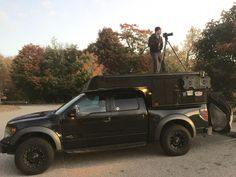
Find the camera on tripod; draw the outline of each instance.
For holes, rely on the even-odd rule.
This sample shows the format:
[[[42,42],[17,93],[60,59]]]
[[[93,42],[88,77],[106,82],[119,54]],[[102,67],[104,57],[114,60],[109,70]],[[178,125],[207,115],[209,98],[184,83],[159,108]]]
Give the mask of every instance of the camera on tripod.
[[[173,33],[163,33],[163,37],[166,38],[169,36],[173,36]]]
[[[168,36],[173,36],[173,35],[172,31],[171,33],[163,33],[163,37],[165,38],[164,50],[163,54],[163,58],[161,62],[161,68],[163,64],[163,71],[165,72],[166,71],[165,66],[164,59],[165,61],[166,47],[168,43],[174,53],[176,57],[177,58],[184,69],[186,71],[187,71],[186,67],[185,67],[175,51],[173,47],[168,40]]]

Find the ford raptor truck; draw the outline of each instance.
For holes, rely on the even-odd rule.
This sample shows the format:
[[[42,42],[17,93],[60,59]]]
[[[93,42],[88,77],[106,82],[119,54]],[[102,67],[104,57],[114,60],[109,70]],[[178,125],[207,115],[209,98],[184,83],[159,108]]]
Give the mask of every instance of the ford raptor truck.
[[[3,153],[14,154],[16,167],[26,175],[33,175],[41,173],[49,167],[53,160],[55,152],[78,153],[130,148],[144,146],[150,143],[159,141],[163,150],[167,155],[176,156],[185,154],[190,150],[191,141],[197,134],[206,133],[211,134],[212,130],[219,132],[229,132],[231,127],[232,119],[232,112],[230,107],[224,100],[217,96],[211,95],[211,89],[210,78],[203,72],[198,72],[194,73],[156,74],[127,75],[113,76],[98,76],[91,79],[84,87],[83,92],[56,110],[40,112],[30,114],[14,118],[7,123],[4,136],[0,143],[0,151]]]

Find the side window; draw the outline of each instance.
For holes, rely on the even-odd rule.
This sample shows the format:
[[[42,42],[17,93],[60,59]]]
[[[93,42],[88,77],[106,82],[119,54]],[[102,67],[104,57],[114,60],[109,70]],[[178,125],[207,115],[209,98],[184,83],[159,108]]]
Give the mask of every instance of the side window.
[[[106,101],[105,97],[97,95],[84,95],[76,104],[74,107],[76,109],[76,113],[79,115],[86,115],[91,113],[102,112],[106,112]]]
[[[118,95],[114,95],[114,105],[113,110],[118,111],[131,110],[135,110],[139,108],[139,106],[137,98],[135,94],[116,94]]]

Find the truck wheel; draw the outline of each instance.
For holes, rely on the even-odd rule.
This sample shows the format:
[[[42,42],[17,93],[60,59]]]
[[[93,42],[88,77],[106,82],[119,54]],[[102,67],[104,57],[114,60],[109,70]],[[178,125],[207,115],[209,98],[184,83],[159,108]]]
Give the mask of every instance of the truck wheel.
[[[19,146],[16,150],[15,155],[15,163],[18,169],[27,175],[32,175],[39,174],[45,171],[50,165],[54,157],[54,151],[52,147],[49,143],[49,142],[41,138],[32,138],[25,141],[21,144]]]
[[[182,155],[186,154],[189,150],[190,148],[190,144],[191,136],[188,130],[184,127],[180,125],[173,125],[164,130],[163,136],[161,138],[161,145],[164,151],[167,155],[176,156]]]

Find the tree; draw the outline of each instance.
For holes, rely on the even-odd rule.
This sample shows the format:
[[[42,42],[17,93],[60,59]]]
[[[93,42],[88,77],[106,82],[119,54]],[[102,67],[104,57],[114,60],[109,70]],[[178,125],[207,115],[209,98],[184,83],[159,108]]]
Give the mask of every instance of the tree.
[[[0,56],[0,103],[1,105],[1,101],[5,96],[6,89],[8,88],[8,83],[7,83],[9,79],[9,71],[7,66],[5,62],[6,59],[1,55]]]
[[[37,45],[29,44],[28,44],[21,49],[18,54],[14,59],[12,65],[12,79],[14,83],[19,90],[25,97],[26,98],[30,100],[36,99],[40,99],[42,95],[41,96],[42,90],[41,69],[41,63],[42,65],[44,59],[43,56],[43,48]]]
[[[104,72],[108,74],[114,74],[129,73],[132,68],[130,68],[130,64],[129,62],[127,49],[123,46],[119,39],[118,34],[119,33],[115,32],[110,28],[103,28],[103,30],[99,31],[98,36],[98,38],[95,44],[89,46],[89,51],[94,53],[98,58],[98,63],[104,65]]]
[[[184,50],[181,49],[177,46],[173,46],[173,48],[177,54],[178,55],[179,59],[176,56],[172,50],[172,49],[168,47],[166,48],[165,57],[165,65],[167,72],[183,72],[185,71],[183,67],[180,62],[181,61],[183,65],[184,64],[185,64],[184,62],[185,58],[185,54],[186,54]],[[180,59],[181,60],[180,61],[178,60]]]
[[[1,55],[0,56],[0,98],[2,94],[5,98],[9,97],[9,92],[13,87],[13,86],[11,78],[11,72],[10,74],[11,68],[12,58],[10,57],[5,57]]]
[[[80,93],[85,82],[91,77],[90,73],[85,70],[84,67],[85,61],[82,56],[81,58],[82,52],[78,50],[76,45],[70,45],[65,47],[64,46],[53,41],[51,46],[46,47],[44,53],[44,62],[42,66],[42,70],[43,88],[43,95],[44,99],[48,102],[63,102],[70,99],[74,96]]]
[[[212,84],[213,88],[217,91],[223,91],[224,94],[229,97],[232,97],[236,90],[236,84],[235,86],[236,76],[236,31],[236,4],[228,11],[223,11],[220,19],[216,21],[212,21],[208,23],[205,29],[203,30],[201,39],[198,41],[196,50],[197,54],[197,61],[195,69],[198,70],[206,70],[212,79]]]
[[[194,65],[196,58],[196,52],[195,47],[196,49],[196,43],[200,37],[201,35],[201,30],[194,27],[191,27],[186,36],[183,46],[179,47],[180,46],[174,45],[173,47],[179,58],[179,59],[176,56],[172,50],[168,45],[166,49],[165,58],[166,68],[168,72],[183,72],[185,71],[184,67],[185,67],[187,71],[191,71]],[[181,61],[183,65],[183,67],[180,62]]]
[[[150,33],[151,35],[151,30],[140,30],[137,25],[121,24],[121,33],[114,32],[111,28],[103,28],[98,34],[98,38],[96,42],[89,45],[85,51],[95,54],[98,58],[98,63],[104,65],[104,74],[122,74],[142,72],[150,72],[150,66],[151,59],[148,52],[147,48],[148,38]]]
[[[102,66],[97,64],[97,58],[91,54],[87,53],[82,53],[82,51],[78,50],[76,45],[64,45],[57,43],[54,38],[51,45],[46,47],[47,48],[42,48],[39,46],[31,44],[25,46],[20,50],[18,55],[14,58],[12,66],[12,78],[17,88],[21,91],[21,95],[26,99],[32,102],[43,102],[41,101],[50,102],[62,102],[66,101],[70,99],[81,92],[83,86],[93,75],[102,74]]]
[[[132,56],[131,60],[134,60],[134,64],[135,64],[133,72],[138,73],[149,73],[153,71],[153,67],[152,58],[150,54],[145,54],[141,55],[138,55]]]
[[[201,30],[197,28],[193,27],[191,27],[186,36],[186,40],[184,42],[184,46],[182,48],[182,54],[184,58],[183,57],[185,67],[189,70],[192,70],[192,68],[196,59],[196,44],[199,39],[200,39],[201,35]]]
[[[6,70],[5,65],[3,60],[3,56],[0,55],[0,96],[3,91],[5,87],[6,74]]]
[[[98,59],[96,55],[92,53],[86,52],[84,52],[80,57],[80,59],[78,59],[84,61],[84,65],[83,67],[86,72],[88,72],[89,75],[92,76],[102,75],[103,73],[104,66],[102,64],[98,64]]]
[[[152,34],[151,30],[147,30],[139,29],[137,24],[130,24],[124,23],[126,24],[120,24],[121,29],[120,38],[123,43],[124,43],[131,55],[137,54],[140,55],[144,54],[148,49],[148,39],[151,34]]]

